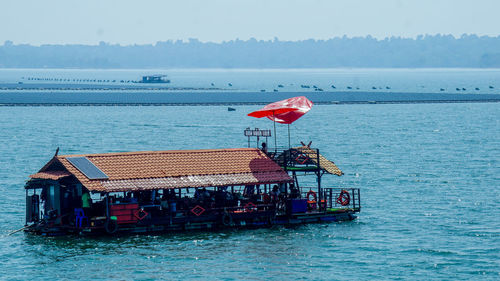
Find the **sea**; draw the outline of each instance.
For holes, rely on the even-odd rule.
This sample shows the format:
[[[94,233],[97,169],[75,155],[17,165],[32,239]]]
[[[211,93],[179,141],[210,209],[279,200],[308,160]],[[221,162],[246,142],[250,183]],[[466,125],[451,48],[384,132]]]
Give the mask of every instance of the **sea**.
[[[41,237],[20,232],[8,234],[24,226],[25,202],[24,182],[50,160],[59,146],[61,154],[118,152],[127,151],[248,147],[248,139],[242,134],[245,128],[273,129],[269,120],[251,118],[246,115],[262,106],[253,104],[233,105],[234,111],[228,111],[227,106],[0,106],[0,280],[69,280],[192,280],[369,280],[374,279],[413,280],[500,280],[500,104],[496,102],[467,103],[339,104],[317,104],[305,115],[290,126],[292,145],[311,142],[325,156],[335,162],[345,174],[340,177],[325,174],[322,184],[326,187],[361,188],[361,210],[356,220],[350,222],[313,224],[290,227],[278,226],[253,230],[232,230],[151,235],[128,235],[116,237]],[[328,73],[340,72],[367,85],[388,85],[393,89],[408,88],[415,93],[422,84],[427,89],[459,84],[488,91],[500,88],[499,70],[295,70],[309,84],[318,83]],[[255,83],[271,71],[275,77],[266,81],[288,81],[291,71],[266,70],[236,71],[237,79],[228,74],[236,70],[197,70],[201,77],[191,74],[182,85],[220,80],[237,86],[240,82],[256,89],[264,87]],[[51,71],[43,70],[0,70],[6,76],[41,76]],[[288,146],[288,126],[277,124],[277,146]],[[96,77],[106,71],[96,70],[54,70],[61,72],[77,72]],[[187,70],[176,70],[169,77],[174,81],[175,73],[191,73]],[[129,70],[137,75],[145,71]],[[296,95],[308,94],[297,89]],[[371,81],[364,81],[366,71]],[[257,146],[254,139],[249,146]]]

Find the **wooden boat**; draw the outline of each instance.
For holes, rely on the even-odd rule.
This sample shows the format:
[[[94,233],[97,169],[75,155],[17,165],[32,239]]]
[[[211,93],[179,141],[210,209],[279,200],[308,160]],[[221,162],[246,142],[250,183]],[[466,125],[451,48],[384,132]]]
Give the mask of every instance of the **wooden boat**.
[[[25,186],[26,192],[26,232],[50,236],[71,234],[90,235],[114,235],[120,233],[144,233],[236,228],[249,228],[319,222],[353,220],[361,209],[359,189],[351,188],[345,189],[322,186],[321,179],[324,174],[343,175],[338,167],[319,153],[318,149],[303,146],[270,153],[254,148],[154,151],[74,155],[56,155],[36,173],[31,175]],[[316,177],[316,187],[299,185],[298,175],[311,175]]]

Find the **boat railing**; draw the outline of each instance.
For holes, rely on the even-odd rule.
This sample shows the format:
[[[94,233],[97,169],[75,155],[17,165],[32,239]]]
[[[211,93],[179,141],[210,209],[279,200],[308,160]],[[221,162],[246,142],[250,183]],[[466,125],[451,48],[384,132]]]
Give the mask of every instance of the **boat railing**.
[[[286,170],[307,171],[318,171],[318,164],[320,160],[319,158],[320,154],[318,149],[311,149],[303,150],[295,148],[285,149],[278,151],[274,158],[272,158],[275,162]]]
[[[305,192],[302,192],[302,198],[307,198],[309,206],[321,211],[330,210],[352,210],[358,213],[361,209],[360,190],[359,188],[321,188],[321,191],[318,195],[315,191],[312,193],[309,191],[313,190],[317,190],[317,188],[302,187],[302,190],[309,190]]]
[[[179,213],[184,213],[185,216],[198,216],[217,215],[221,215],[225,213],[256,213],[271,211],[275,210],[275,204],[265,204],[261,202],[254,202],[249,201],[245,202],[238,206],[211,207],[203,207],[202,205],[190,206],[189,208],[176,211]]]

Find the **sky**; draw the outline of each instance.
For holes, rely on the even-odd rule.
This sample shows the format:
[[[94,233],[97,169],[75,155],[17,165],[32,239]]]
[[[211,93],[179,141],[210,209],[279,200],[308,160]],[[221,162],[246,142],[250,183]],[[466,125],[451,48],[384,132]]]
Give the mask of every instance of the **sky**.
[[[449,34],[459,37],[463,34],[471,34],[495,36],[500,35],[500,0],[252,0],[181,0],[177,1],[161,0],[18,0],[14,1],[2,0],[0,4],[0,44],[9,39],[16,44],[82,44],[95,45],[102,41],[112,44],[130,45],[135,44],[153,44],[159,41],[197,39],[204,42],[218,42],[238,39],[243,40],[254,38],[261,40],[269,40],[276,37],[280,40],[293,41],[309,39],[326,39],[345,36],[351,37],[368,35],[381,39],[393,36],[414,38],[422,34]]]

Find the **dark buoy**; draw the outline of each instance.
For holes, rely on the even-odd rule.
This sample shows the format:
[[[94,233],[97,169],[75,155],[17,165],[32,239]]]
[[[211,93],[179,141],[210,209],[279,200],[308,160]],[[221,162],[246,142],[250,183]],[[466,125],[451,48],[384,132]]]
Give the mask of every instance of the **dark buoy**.
[[[266,92],[266,90],[265,89],[261,89],[260,92]]]
[[[463,91],[466,91],[466,88],[462,88]]]
[[[227,110],[230,111],[236,111],[236,109],[231,107],[228,107]]]
[[[490,85],[489,87],[490,89],[494,89],[494,87]]]
[[[456,91],[460,91],[460,88],[456,88]]]
[[[228,86],[232,87],[233,86],[232,83],[228,83]]]
[[[387,86],[386,85],[386,89],[391,89],[391,87]]]
[[[278,88],[283,88],[284,87],[281,83],[280,85],[279,83]]]
[[[477,91],[481,90],[477,87],[474,89]]]
[[[440,88],[440,91],[445,91],[445,89],[444,88]]]
[[[347,89],[352,89],[352,87],[350,86],[348,86]]]
[[[378,89],[374,86],[371,88],[374,90]]]
[[[278,92],[278,90],[277,89],[273,89],[273,92]]]
[[[211,83],[211,86],[215,86],[215,84],[213,83]]]
[[[334,89],[335,89],[337,88],[333,85],[330,86]]]

